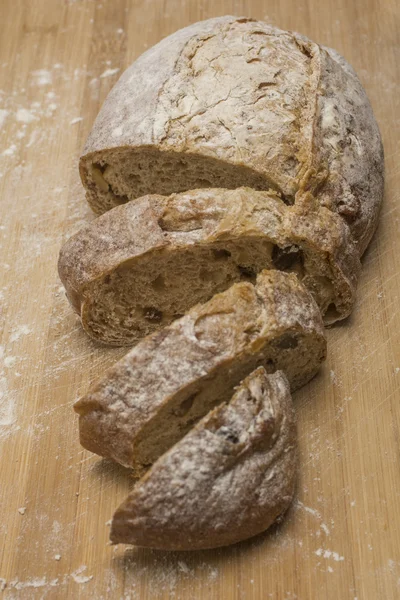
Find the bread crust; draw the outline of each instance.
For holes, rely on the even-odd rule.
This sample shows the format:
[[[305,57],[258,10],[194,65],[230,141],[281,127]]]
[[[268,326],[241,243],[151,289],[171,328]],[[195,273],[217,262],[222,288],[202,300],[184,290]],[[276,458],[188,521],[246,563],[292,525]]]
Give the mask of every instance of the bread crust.
[[[144,339],[104,375],[74,407],[79,414],[80,441],[84,447],[102,456],[109,457],[140,472],[147,463],[146,453],[142,448],[151,440],[160,439],[151,459],[157,458],[202,416],[219,403],[230,398],[233,387],[260,364],[270,372],[280,369],[284,371],[293,389],[302,386],[315,375],[326,355],[326,343],[320,311],[310,295],[294,275],[275,271],[264,271],[258,275],[256,285],[240,283],[217,295],[204,305],[198,305],[168,327]],[[178,429],[170,439],[162,440],[166,430],[173,429],[175,422]],[[177,409],[185,404],[188,399],[192,403],[182,418]]]
[[[331,323],[348,315],[353,307],[360,262],[348,228],[336,214],[318,205],[310,194],[305,194],[297,204],[289,207],[273,192],[259,192],[246,188],[233,190],[202,189],[174,195],[170,197],[150,196],[116,207],[89,224],[69,240],[60,251],[59,273],[72,305],[80,316],[85,332],[104,343],[131,344],[138,340],[141,334],[122,329],[115,334],[115,341],[107,338],[107,327],[99,331],[93,326],[94,308],[110,288],[108,281],[109,275],[140,264],[145,260],[156,264],[162,256],[168,256],[173,266],[173,257],[183,250],[228,247],[245,246],[252,240],[265,241],[278,248],[298,247],[304,255],[302,270],[299,276],[315,297],[324,314],[333,302],[337,311],[325,314],[325,323]],[[270,250],[265,250],[265,259],[258,262],[258,268],[280,268],[279,262],[274,263]],[[210,295],[229,286],[228,279],[209,287]],[[208,300],[203,287],[195,302]],[[151,275],[141,286],[151,287]],[[191,285],[182,278],[179,286]],[[240,272],[236,271],[232,276],[239,280]],[[218,270],[218,261],[214,259],[214,268]],[[158,328],[165,323],[154,324],[154,329]],[[167,277],[169,273],[161,272],[162,277]],[[164,291],[158,296],[161,303]],[[134,304],[126,309],[135,309]]]
[[[165,550],[194,550],[217,547],[235,543],[264,531],[287,509],[293,497],[297,467],[297,443],[295,419],[288,381],[282,371],[268,376],[263,368],[259,368],[243,381],[228,404],[221,405],[205,417],[180,441],[157,461],[144,477],[138,482],[113,517],[110,538],[113,543],[125,543]]]
[[[125,199],[113,194],[112,188],[101,191],[90,174],[92,164],[106,165],[110,157],[136,151],[141,155],[150,150],[169,155],[180,155],[191,161],[196,157],[205,157],[228,167],[247,170],[263,189],[274,188],[287,203],[297,202],[303,191],[312,191],[320,205],[340,214],[350,227],[361,257],[374,232],[383,196],[384,165],[381,138],[368,98],[355,72],[337,52],[316,44],[300,34],[280,30],[260,21],[227,16],[194,24],[173,34],[140,56],[122,76],[107,98],[95,122],[80,161],[80,171],[89,202],[96,212],[102,212],[123,201],[159,190],[145,189],[135,195],[135,186],[128,186]],[[217,180],[197,186],[219,186]],[[177,189],[172,181],[169,193],[188,188]]]

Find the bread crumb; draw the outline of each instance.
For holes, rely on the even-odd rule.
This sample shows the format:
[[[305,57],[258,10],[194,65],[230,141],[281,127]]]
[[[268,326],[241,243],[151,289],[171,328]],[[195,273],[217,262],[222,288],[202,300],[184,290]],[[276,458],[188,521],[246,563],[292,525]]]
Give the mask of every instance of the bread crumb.
[[[60,554],[56,554],[54,557],[54,558],[56,561],[60,561],[61,560],[61,556]]]
[[[26,507],[20,507],[22,508],[18,508],[18,512],[22,515],[24,515],[26,511]]]
[[[73,125],[79,122],[83,121],[83,117],[77,117],[73,119],[68,123],[71,125]]]

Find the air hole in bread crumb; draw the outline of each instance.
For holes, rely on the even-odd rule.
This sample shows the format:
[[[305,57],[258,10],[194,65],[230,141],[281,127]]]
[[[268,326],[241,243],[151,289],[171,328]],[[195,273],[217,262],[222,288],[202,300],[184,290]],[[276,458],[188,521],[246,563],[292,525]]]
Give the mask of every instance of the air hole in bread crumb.
[[[275,268],[279,270],[286,271],[292,270],[297,265],[303,265],[303,254],[298,246],[293,245],[285,248],[281,248],[277,246],[274,247],[272,253],[272,261]]]
[[[152,281],[152,286],[155,290],[160,291],[164,289],[165,289],[165,283],[164,279],[162,275],[159,275],[157,278]]]
[[[295,336],[288,334],[286,334],[282,336],[277,340],[276,345],[277,346],[282,349],[293,349],[297,347],[298,345],[298,341]]]
[[[333,322],[339,320],[341,317],[340,313],[338,312],[334,303],[331,303],[328,307],[325,313],[325,319],[328,323],[331,321]]]
[[[143,308],[143,314],[144,318],[150,322],[154,323],[158,323],[162,321],[163,317],[163,313],[159,310],[154,307],[147,307]]]
[[[183,400],[179,406],[172,411],[175,416],[179,416],[180,417],[186,415],[191,409],[195,400],[197,394],[192,394],[192,395],[187,398],[188,399]]]
[[[238,265],[238,269],[240,273],[241,279],[243,279],[249,281],[255,281],[256,279],[256,273],[253,268],[244,266]]]
[[[106,164],[103,165],[99,163],[93,163],[92,168],[96,169],[102,173],[105,171],[108,165]]]
[[[202,281],[208,282],[209,281],[218,281],[220,278],[218,271],[210,271],[206,269],[201,269],[199,274]]]
[[[213,249],[212,252],[213,256],[215,260],[224,260],[228,259],[231,255],[231,252],[227,251],[229,250],[221,249]]]

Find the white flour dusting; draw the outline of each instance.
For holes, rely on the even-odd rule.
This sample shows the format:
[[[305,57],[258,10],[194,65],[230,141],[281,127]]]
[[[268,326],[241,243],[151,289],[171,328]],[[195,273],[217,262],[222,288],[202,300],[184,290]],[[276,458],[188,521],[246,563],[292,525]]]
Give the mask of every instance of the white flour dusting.
[[[315,551],[316,555],[323,558],[329,559],[331,558],[337,562],[344,561],[344,556],[339,555],[337,552],[321,548],[320,548]]]
[[[4,358],[4,366],[7,368],[9,368],[13,366],[17,360],[17,357],[15,356],[8,356]]]
[[[9,111],[5,109],[0,109],[0,130],[1,130],[5,122],[8,115],[9,115]]]
[[[13,144],[10,146],[2,152],[2,155],[5,156],[10,156],[14,155],[17,149],[17,145]]]
[[[31,333],[31,329],[25,324],[18,326],[11,335],[10,338],[10,343],[18,341],[22,336],[30,335],[29,334]]]
[[[81,574],[88,568],[84,565],[80,567],[75,571],[76,572],[71,573],[71,576],[74,581],[79,584],[83,584],[87,583],[93,579],[93,576],[85,576]]]
[[[30,111],[24,108],[19,108],[16,113],[16,117],[15,117],[18,122],[29,123],[30,123],[36,119],[35,115]]]
[[[107,68],[100,76],[100,78],[106,78],[114,75],[119,72],[120,69],[118,68]]]
[[[15,407],[13,397],[9,392],[7,380],[5,377],[0,377],[0,427],[7,427],[11,425],[15,422]],[[0,429],[0,435],[3,433]]]
[[[34,85],[41,86],[49,85],[52,83],[53,79],[51,71],[44,69],[37,69],[39,70],[32,71],[32,81]]]

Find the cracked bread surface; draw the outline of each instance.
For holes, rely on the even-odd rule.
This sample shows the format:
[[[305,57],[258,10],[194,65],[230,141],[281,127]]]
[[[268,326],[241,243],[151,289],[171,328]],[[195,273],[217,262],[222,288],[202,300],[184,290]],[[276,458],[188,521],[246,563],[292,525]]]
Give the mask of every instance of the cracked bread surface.
[[[202,187],[234,188],[244,186],[260,190],[275,189],[287,204],[295,204],[303,191],[311,191],[321,205],[338,214],[349,225],[360,255],[364,252],[375,230],[383,193],[384,168],[381,138],[368,98],[355,72],[337,52],[319,45],[299,34],[280,30],[263,22],[250,19],[225,16],[194,24],[173,34],[140,56],[121,77],[108,96],[95,122],[80,162],[80,170],[88,201],[96,212],[101,213],[117,205],[150,193],[165,195]]]
[[[326,342],[320,312],[312,297],[294,275],[276,271],[263,271],[257,277],[255,285],[248,282],[237,283],[205,304],[194,307],[184,316],[162,330],[145,338],[114,366],[74,405],[79,417],[80,442],[85,448],[102,456],[109,457],[141,474],[175,443],[201,418],[217,405],[230,399],[233,388],[258,366],[263,366],[270,373],[280,369],[285,373],[293,390],[307,383],[317,372],[326,355]]]
[[[229,402],[214,409],[158,460],[137,484],[115,513],[112,521],[110,537],[113,543],[124,543],[166,550],[193,550],[218,547],[238,542],[266,530],[288,507],[293,497],[298,463],[295,419],[288,380],[281,371],[269,376],[262,366],[250,374],[240,385]]]
[[[348,228],[338,215],[318,205],[312,195],[306,194],[295,206],[287,206],[275,192],[257,192],[247,187],[234,190],[201,189],[173,195],[167,198],[153,195],[116,207],[91,223],[66,242],[60,253],[59,272],[70,302],[80,316],[85,331],[93,338],[111,345],[131,345],[146,335],[168,324],[198,302],[205,302],[237,281],[255,281],[256,274],[267,267],[294,272],[313,295],[327,323],[344,318],[350,313],[354,300],[360,262]]]

